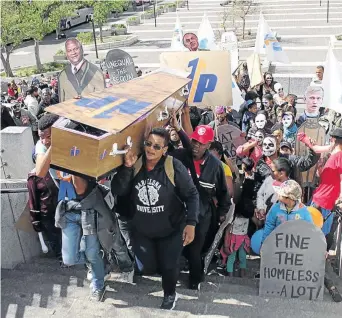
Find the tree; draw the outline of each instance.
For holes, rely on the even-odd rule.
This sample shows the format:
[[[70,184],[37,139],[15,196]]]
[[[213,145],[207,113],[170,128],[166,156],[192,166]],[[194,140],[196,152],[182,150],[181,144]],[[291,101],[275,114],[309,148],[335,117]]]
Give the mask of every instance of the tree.
[[[16,47],[17,47],[21,44],[24,38],[20,25],[19,20],[19,12],[17,3],[14,1],[1,1],[1,60],[3,64],[5,70],[6,76],[10,77],[14,77],[14,75],[9,62],[10,55]],[[4,53],[7,53],[5,58]]]
[[[103,29],[103,25],[106,23],[111,12],[115,11],[120,12],[122,12],[124,7],[127,3],[127,1],[125,0],[99,0],[97,1],[86,1],[87,5],[93,7],[94,11],[93,17],[94,21],[95,24],[98,25],[100,33],[100,41],[103,42],[103,34],[102,36]]]
[[[230,4],[229,9],[225,8],[222,14],[222,21],[221,25],[224,30],[224,32],[227,32],[227,28],[232,26],[236,32],[237,29],[236,18],[241,18],[242,20],[242,39],[246,38],[245,37],[245,27],[247,15],[253,12],[254,11],[254,7],[255,1],[253,0],[237,0],[233,1],[226,1],[225,5],[226,5]]]
[[[232,5],[233,15],[236,16],[240,17],[242,20],[242,39],[245,39],[245,30],[246,18],[248,14],[253,12],[254,10],[255,1],[253,0],[235,0]]]
[[[60,1],[47,0],[43,1],[21,1],[18,6],[19,10],[19,20],[21,24],[21,29],[27,39],[34,39],[34,49],[37,69],[39,73],[44,69],[40,59],[39,48],[39,42],[43,39],[45,35],[54,31],[58,26],[59,21],[64,17],[73,15],[74,11],[76,7],[74,3],[70,1]]]

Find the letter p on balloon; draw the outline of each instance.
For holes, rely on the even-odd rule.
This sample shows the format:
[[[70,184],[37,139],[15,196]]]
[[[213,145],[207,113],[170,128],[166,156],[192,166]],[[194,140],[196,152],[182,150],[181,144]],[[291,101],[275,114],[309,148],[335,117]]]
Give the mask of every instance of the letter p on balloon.
[[[188,63],[188,67],[192,67],[191,73],[188,77],[193,80],[189,84],[189,89],[190,93],[189,96],[189,100],[195,103],[201,103],[206,93],[209,93],[214,91],[216,87],[218,79],[215,74],[204,74],[202,73],[205,69],[206,66],[204,61],[198,58],[192,60]]]

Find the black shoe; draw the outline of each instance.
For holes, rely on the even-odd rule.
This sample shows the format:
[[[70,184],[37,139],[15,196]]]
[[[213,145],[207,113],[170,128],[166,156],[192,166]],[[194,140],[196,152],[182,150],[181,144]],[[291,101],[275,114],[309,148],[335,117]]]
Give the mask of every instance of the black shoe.
[[[342,301],[342,297],[338,290],[334,285],[333,287],[329,289],[329,292],[332,297],[332,298],[334,301],[335,302],[340,302]]]
[[[173,310],[175,306],[177,299],[177,295],[176,293],[172,295],[165,295],[163,299],[163,301],[160,307],[162,309],[169,310]]]
[[[255,280],[256,279],[260,279],[260,273],[258,273],[254,275]]]
[[[101,302],[103,298],[105,290],[105,288],[101,289],[97,289],[93,291],[92,290],[91,299],[93,301]]]

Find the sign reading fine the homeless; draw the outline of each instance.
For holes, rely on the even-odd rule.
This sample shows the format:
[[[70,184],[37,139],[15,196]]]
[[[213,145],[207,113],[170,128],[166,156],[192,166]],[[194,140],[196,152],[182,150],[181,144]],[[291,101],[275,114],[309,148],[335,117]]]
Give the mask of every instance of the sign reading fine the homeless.
[[[190,73],[189,77],[192,81],[188,84],[189,92],[188,102],[190,106],[209,107],[213,107],[219,105],[228,106],[232,106],[232,88],[230,58],[229,52],[221,51],[197,51],[195,52],[165,52],[160,55],[161,66],[175,69]]]
[[[272,296],[286,298],[296,298],[308,300],[322,300],[324,289],[325,260],[326,242],[323,233],[318,227],[303,220],[292,220],[284,223],[277,227],[267,238],[261,248],[260,282],[259,289],[259,295],[268,297]]]
[[[122,50],[118,49],[112,49],[106,54],[105,64],[108,71],[113,84],[117,84],[129,81],[137,77],[137,74],[133,60],[133,59],[129,54]]]

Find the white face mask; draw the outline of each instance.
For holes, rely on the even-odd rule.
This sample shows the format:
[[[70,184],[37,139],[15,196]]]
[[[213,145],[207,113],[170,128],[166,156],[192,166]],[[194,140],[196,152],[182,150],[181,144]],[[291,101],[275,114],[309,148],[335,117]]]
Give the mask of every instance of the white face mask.
[[[293,121],[293,117],[289,115],[284,115],[282,118],[282,123],[285,128],[289,128],[291,125]]]
[[[269,137],[265,137],[263,141],[263,155],[267,157],[269,157],[276,153],[276,140],[273,138]]]
[[[258,114],[255,119],[255,123],[258,129],[263,129],[265,127],[266,123],[266,116],[263,114]]]
[[[264,139],[264,135],[261,131],[257,131],[255,134],[255,136],[254,136],[257,141],[258,141],[258,145],[262,145],[263,139]]]

